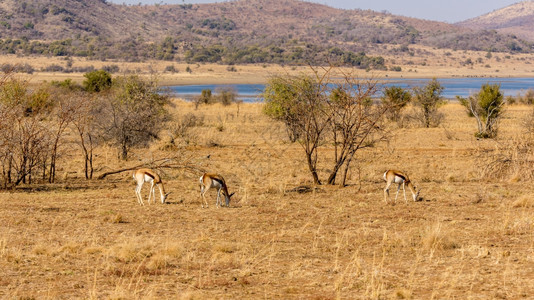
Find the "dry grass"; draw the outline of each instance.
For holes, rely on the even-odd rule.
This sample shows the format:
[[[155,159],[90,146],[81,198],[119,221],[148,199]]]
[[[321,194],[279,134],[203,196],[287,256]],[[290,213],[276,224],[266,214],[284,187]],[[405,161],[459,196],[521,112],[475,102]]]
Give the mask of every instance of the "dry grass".
[[[323,186],[300,193],[295,188],[311,184],[300,146],[288,143],[283,128],[262,116],[260,104],[243,104],[238,115],[236,106],[203,106],[196,111],[193,104],[176,101],[175,115],[195,114],[204,116],[204,123],[190,129],[188,142],[170,150],[167,138],[153,144],[149,150],[139,150],[129,162],[117,162],[112,148],[99,149],[95,164],[111,169],[179,152],[192,157],[199,167],[224,175],[231,191],[237,191],[230,208],[214,208],[215,194],[209,194],[210,209],[201,209],[197,182],[200,175],[182,170],[164,170],[163,177],[167,191],[172,191],[168,204],[136,205],[133,183],[127,174],[114,175],[104,182],[82,180],[81,162],[75,147],[64,152],[62,165],[75,171],[67,181],[51,186],[27,186],[0,194],[0,296],[7,298],[169,298],[192,299],[219,298],[312,298],[316,299],[355,298],[365,299],[526,298],[534,293],[534,235],[533,187],[528,181],[483,179],[476,158],[484,149],[495,149],[493,141],[476,141],[473,135],[476,126],[456,103],[443,107],[446,117],[443,127],[431,129],[410,128],[396,129],[391,142],[359,153],[346,188]],[[389,167],[406,170],[422,190],[423,201],[384,205],[381,175]],[[509,109],[502,125],[501,142],[516,136],[521,129],[519,121],[530,108],[515,106]],[[321,177],[328,173],[329,161],[320,163]],[[329,149],[321,148],[321,155],[332,156]]]
[[[531,195],[523,195],[521,196],[516,200],[512,203],[512,207],[518,208],[519,207],[526,207],[524,208],[530,207],[534,207],[534,195],[530,194]]]

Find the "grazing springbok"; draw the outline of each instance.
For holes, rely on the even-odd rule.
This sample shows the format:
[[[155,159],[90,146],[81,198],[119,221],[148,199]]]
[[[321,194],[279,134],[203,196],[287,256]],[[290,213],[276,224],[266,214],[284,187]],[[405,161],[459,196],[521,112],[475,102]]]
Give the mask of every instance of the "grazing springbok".
[[[234,193],[229,194],[227,186],[223,177],[217,174],[212,174],[204,173],[200,178],[200,191],[202,199],[202,206],[204,209],[204,203],[206,208],[209,206],[205,198],[206,192],[211,188],[217,188],[217,197],[216,206],[219,207],[222,205],[222,201],[220,197],[221,190],[225,197],[225,203],[227,207],[229,207],[230,199]]]
[[[396,202],[401,185],[402,185],[404,193],[404,197],[406,204],[407,202],[405,189],[406,185],[411,192],[414,201],[417,201],[420,191],[416,191],[416,187],[412,183],[407,174],[397,170],[388,170],[384,173],[383,177],[386,182],[386,186],[384,190],[384,198],[386,203],[388,203],[389,193],[389,189],[390,185],[394,183],[398,184],[397,193],[396,192],[395,202]]]
[[[154,171],[150,169],[145,168],[141,168],[134,171],[133,173],[133,177],[137,184],[135,191],[139,204],[144,205],[141,193],[141,190],[144,183],[147,182],[152,183],[149,191],[148,202],[150,204],[151,195],[153,197],[154,204],[156,202],[155,197],[155,186],[158,186],[160,192],[161,200],[162,205],[170,193],[165,193],[164,185],[159,175]]]

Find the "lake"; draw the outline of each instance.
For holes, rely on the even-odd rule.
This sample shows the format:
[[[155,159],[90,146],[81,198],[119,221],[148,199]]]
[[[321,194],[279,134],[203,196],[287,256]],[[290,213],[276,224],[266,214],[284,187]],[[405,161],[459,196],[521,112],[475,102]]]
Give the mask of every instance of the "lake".
[[[466,97],[479,91],[482,85],[488,83],[501,85],[501,90],[505,96],[516,96],[519,94],[523,94],[529,89],[534,89],[534,78],[447,78],[443,79],[437,79],[444,88],[442,96],[448,99],[455,99],[456,95]],[[233,88],[238,94],[238,99],[248,102],[253,102],[262,101],[260,95],[265,88],[265,84],[245,84],[223,85],[191,85],[169,86],[170,92],[173,96],[180,97],[189,100],[196,96],[200,95],[202,90],[209,89],[216,94],[218,89],[225,88]],[[427,84],[432,79],[416,79],[418,78],[406,79],[401,78],[399,79],[380,79],[380,83],[384,86],[399,86],[406,89],[410,89],[417,86],[421,87]],[[378,96],[382,95],[379,92]]]

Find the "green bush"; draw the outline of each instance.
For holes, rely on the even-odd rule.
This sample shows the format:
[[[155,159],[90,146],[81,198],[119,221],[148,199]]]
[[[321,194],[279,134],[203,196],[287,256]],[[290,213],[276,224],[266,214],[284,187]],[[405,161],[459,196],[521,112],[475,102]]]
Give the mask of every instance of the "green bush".
[[[112,84],[112,79],[111,75],[107,72],[103,70],[94,70],[96,71],[89,72],[83,75],[87,79],[83,83],[84,89],[89,92],[100,92],[106,90],[110,88]]]
[[[504,104],[504,97],[500,89],[500,84],[488,84],[483,85],[478,93],[467,98],[457,96],[457,98],[466,109],[469,115],[473,117],[477,120],[478,130],[475,134],[476,137],[483,138],[492,138],[497,135],[498,127],[498,122],[502,116]]]
[[[434,78],[423,87],[417,87],[413,88],[414,94],[413,102],[415,106],[419,111],[417,115],[423,126],[427,128],[436,127],[440,124],[443,117],[443,114],[438,111],[439,107],[440,107],[446,103],[442,97],[441,97],[444,87],[440,84],[436,78]]]
[[[389,120],[395,121],[399,121],[401,113],[404,108],[411,100],[412,96],[410,92],[400,87],[394,86],[384,88],[383,97],[382,95],[381,101],[384,106],[389,108],[386,114]]]

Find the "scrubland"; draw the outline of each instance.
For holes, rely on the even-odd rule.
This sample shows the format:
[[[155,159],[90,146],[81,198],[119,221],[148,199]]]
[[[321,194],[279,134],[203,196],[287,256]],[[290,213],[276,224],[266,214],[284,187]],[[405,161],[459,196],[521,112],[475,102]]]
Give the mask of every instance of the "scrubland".
[[[84,72],[70,72],[52,71],[48,69],[83,69],[92,68],[96,69],[107,68],[113,69],[114,75],[129,74],[133,73],[143,75],[156,77],[159,83],[163,85],[208,84],[266,83],[270,76],[277,74],[298,74],[312,71],[308,66],[283,66],[272,64],[227,65],[219,64],[190,64],[183,62],[153,60],[140,62],[127,62],[119,60],[111,60],[103,61],[74,57],[55,57],[4,55],[0,57],[0,67],[7,65],[26,65],[33,68],[34,72],[25,76],[34,83],[45,81],[62,81],[66,79],[71,79],[75,82],[82,83]],[[394,55],[371,51],[368,55],[383,56],[388,70],[345,69],[345,72],[350,72],[362,78],[374,77],[407,78],[417,78],[478,77],[531,77],[534,73],[534,58],[529,54],[489,53],[485,51],[472,51],[441,49],[417,45],[412,45],[409,52],[398,52]],[[383,51],[389,53],[399,45],[383,45]]]
[[[523,176],[533,170],[518,170],[498,176],[486,167],[493,157],[506,155],[514,149],[503,147],[525,139],[523,121],[533,108],[525,106],[508,106],[497,140],[478,140],[473,136],[476,126],[459,104],[450,103],[441,108],[446,117],[440,127],[428,129],[390,124],[392,134],[389,141],[358,152],[349,175],[348,186],[313,186],[300,144],[289,143],[283,126],[262,115],[262,104],[208,105],[195,109],[194,104],[174,99],[175,123],[194,114],[200,120],[182,135],[180,143],[171,145],[165,133],[147,149],[136,149],[129,161],[118,161],[115,149],[100,146],[95,159],[96,173],[149,162],[154,159],[177,156],[197,169],[167,168],[159,170],[170,196],[166,204],[138,205],[134,193],[135,184],[128,172],[111,175],[102,180],[83,180],[83,163],[76,145],[67,146],[62,150],[61,179],[58,183],[25,185],[0,193],[0,296],[4,298],[93,298],[130,299],[134,298],[225,299],[277,298],[427,299],[457,298],[466,299],[508,299],[529,298],[534,292],[534,188]],[[401,190],[396,205],[384,203],[382,173],[390,167],[406,171],[421,191],[422,201],[405,203]],[[209,192],[210,208],[201,209],[198,181],[202,171],[218,172],[225,177],[231,193],[236,191],[229,208],[215,208],[215,192]],[[330,145],[320,147],[320,176],[326,176],[332,155]],[[146,200],[148,186],[142,190]]]

